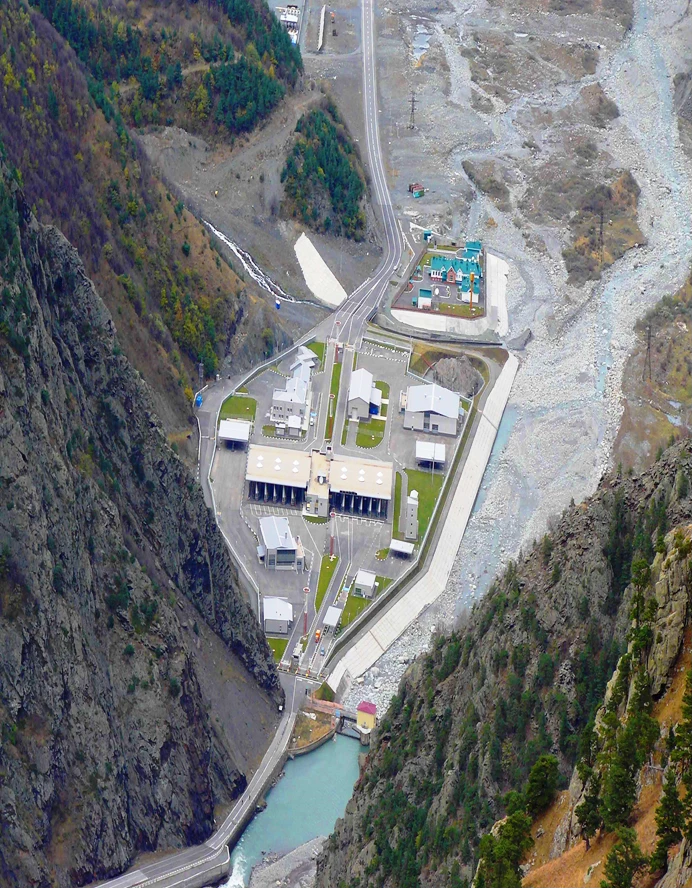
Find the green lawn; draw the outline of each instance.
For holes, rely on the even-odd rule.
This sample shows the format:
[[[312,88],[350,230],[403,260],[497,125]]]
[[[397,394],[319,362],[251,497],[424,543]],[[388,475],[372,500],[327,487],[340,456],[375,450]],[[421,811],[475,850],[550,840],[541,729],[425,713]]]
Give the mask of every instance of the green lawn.
[[[284,654],[288,644],[289,639],[271,637],[267,637],[268,643],[273,652],[275,662],[279,663],[281,660]]]
[[[376,381],[375,386],[382,394],[383,399],[389,400],[390,387],[388,383],[381,381]],[[380,417],[387,417],[388,405],[384,404],[381,406]]]
[[[349,595],[342,614],[341,623],[343,628],[347,626],[373,601],[360,596]]]
[[[392,536],[396,539],[402,539],[402,536],[399,531],[399,521],[401,501],[402,478],[400,472],[398,471],[395,476],[394,508],[393,515],[393,527]]]
[[[325,343],[321,341],[313,341],[307,344],[307,348],[314,352],[318,358],[320,362],[320,367],[316,369],[319,370],[324,367],[325,351]]]
[[[342,628],[346,627],[350,623],[367,607],[374,601],[360,596],[355,596],[350,594],[347,598],[347,601],[343,611],[341,622]],[[378,584],[376,597],[382,593],[389,585],[393,579],[386,577],[377,575],[376,580]]]
[[[408,493],[414,490],[418,491],[419,499],[418,519],[419,523],[419,540],[422,539],[429,525],[438,494],[444,479],[443,474],[432,474],[428,471],[410,469],[406,469],[408,481]]]
[[[220,420],[231,419],[241,419],[254,421],[255,417],[257,404],[256,400],[245,395],[236,394],[230,396],[223,402],[220,413]]]
[[[347,442],[348,433],[349,425],[349,420],[346,416],[343,425],[341,440],[342,446],[346,446]]]
[[[269,424],[271,425],[263,425],[262,430],[263,435],[272,437],[276,437],[276,429],[275,425]]]
[[[316,595],[316,611],[319,611],[325,597],[328,587],[333,576],[339,561],[338,556],[331,560],[329,554],[324,554],[322,559]]]
[[[325,524],[328,522],[328,518],[324,517],[316,516],[304,515],[303,518],[308,522],[314,524]]]
[[[467,318],[476,318],[484,315],[484,311],[483,307],[473,305],[470,307],[467,301],[452,303],[440,303],[438,308],[441,313]]]
[[[373,448],[380,444],[384,436],[386,425],[386,420],[376,419],[372,418],[367,422],[360,422],[356,437],[356,445],[365,448]]]
[[[389,547],[386,547],[377,551],[376,552],[376,557],[381,560],[382,560],[388,557],[389,553]]]
[[[329,400],[332,402],[332,417],[330,414],[330,408],[329,403],[325,431],[325,439],[331,440],[332,438],[334,423],[334,413],[336,413],[340,379],[342,367],[341,363],[334,363],[332,371],[330,393],[334,398]]]

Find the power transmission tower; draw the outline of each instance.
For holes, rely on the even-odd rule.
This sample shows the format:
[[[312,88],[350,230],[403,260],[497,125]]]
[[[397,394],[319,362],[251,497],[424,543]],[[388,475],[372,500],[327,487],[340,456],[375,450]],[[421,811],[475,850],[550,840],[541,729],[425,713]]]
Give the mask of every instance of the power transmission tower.
[[[411,96],[411,101],[410,118],[409,122],[408,129],[415,129],[415,110],[416,104],[415,93],[416,92],[412,91]]]

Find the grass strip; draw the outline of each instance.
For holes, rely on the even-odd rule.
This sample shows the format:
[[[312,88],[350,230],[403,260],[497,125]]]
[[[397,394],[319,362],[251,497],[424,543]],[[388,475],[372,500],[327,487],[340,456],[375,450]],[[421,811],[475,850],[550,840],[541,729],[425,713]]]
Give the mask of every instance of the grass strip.
[[[329,554],[323,554],[322,559],[315,601],[317,613],[320,609],[335,571],[339,562],[339,557],[330,558]]]

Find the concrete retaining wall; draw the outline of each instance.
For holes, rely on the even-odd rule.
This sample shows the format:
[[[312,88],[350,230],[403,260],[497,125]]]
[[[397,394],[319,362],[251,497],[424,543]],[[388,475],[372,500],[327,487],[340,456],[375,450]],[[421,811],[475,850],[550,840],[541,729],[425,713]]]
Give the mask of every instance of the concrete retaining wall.
[[[498,429],[519,364],[518,359],[510,355],[484,407],[466,463],[455,490],[440,538],[427,572],[352,646],[336,664],[327,681],[333,690],[338,689],[345,679],[359,677],[376,662],[381,656],[405,631],[421,612],[444,592],[491,453]]]
[[[328,741],[332,739],[336,732],[336,728],[333,728],[324,736],[309,744],[299,748],[290,748],[288,752],[289,757],[293,758],[307,754],[317,749]]]

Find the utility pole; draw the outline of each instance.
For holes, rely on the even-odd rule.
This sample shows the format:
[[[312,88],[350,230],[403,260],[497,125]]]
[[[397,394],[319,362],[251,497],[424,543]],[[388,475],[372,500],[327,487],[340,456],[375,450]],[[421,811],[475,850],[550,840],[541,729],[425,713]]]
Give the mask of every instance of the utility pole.
[[[416,92],[412,91],[411,96],[411,101],[410,118],[409,122],[408,129],[413,130],[415,127],[415,110],[416,104],[415,93]]]
[[[645,377],[645,369],[647,366],[648,372],[648,378],[651,382],[651,324],[648,324],[647,333],[647,344],[645,360],[643,366],[643,370],[642,377],[643,381]]]

